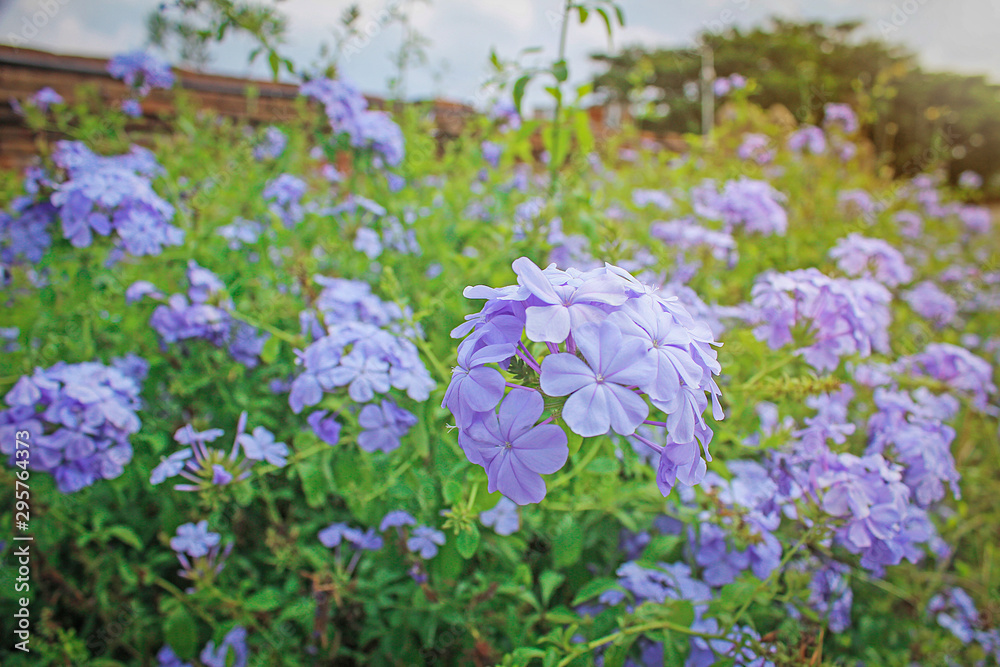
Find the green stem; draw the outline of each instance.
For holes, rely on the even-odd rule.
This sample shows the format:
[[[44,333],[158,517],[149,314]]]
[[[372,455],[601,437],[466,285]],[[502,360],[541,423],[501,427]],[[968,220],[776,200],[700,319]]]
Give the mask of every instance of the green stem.
[[[304,342],[301,336],[291,334],[259,321],[252,317],[234,309],[229,311],[229,314],[236,319],[244,322],[252,326],[270,333],[276,337],[296,347],[302,346]]]
[[[792,558],[806,542],[812,538],[814,533],[822,527],[817,523],[803,534],[793,547],[786,552],[783,557],[777,568],[774,569],[765,580],[759,583],[752,595],[748,596],[737,612],[730,626],[724,636],[730,635],[758,593],[771,583],[771,581],[783,571]]]
[[[548,490],[550,491],[566,484],[570,481],[592,461],[600,451],[600,447],[595,443],[580,461],[575,463],[571,470],[557,478],[552,483],[548,485]]]
[[[664,629],[691,636],[699,637],[711,640],[718,639],[726,639],[726,636],[701,632],[669,621],[656,621],[623,629],[579,646],[561,661],[557,663],[557,667],[565,667],[579,656],[592,651],[619,638],[652,630]]]
[[[793,356],[788,356],[778,363],[772,365],[763,369],[742,384],[735,388],[742,391],[752,388],[763,378],[791,363],[797,358]]]
[[[552,149],[549,162],[550,187],[550,196],[555,194],[558,184],[557,174],[559,165],[557,159],[560,149],[562,105],[562,95],[557,96],[552,129]],[[573,0],[566,0],[562,21],[557,58],[557,62],[564,62],[570,14],[573,4]],[[557,80],[556,85],[560,92],[562,92],[562,82]]]

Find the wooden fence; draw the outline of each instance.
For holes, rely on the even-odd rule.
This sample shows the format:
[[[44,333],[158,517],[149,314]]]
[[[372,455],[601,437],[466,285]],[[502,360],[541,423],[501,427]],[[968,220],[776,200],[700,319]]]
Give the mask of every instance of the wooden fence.
[[[41,51],[0,45],[0,169],[21,169],[29,163],[36,152],[33,133],[14,110],[12,99],[24,100],[43,87],[51,87],[69,103],[75,101],[77,88],[85,84],[95,89],[104,104],[117,107],[130,91],[123,83],[112,78],[106,71],[107,59],[57,54]],[[174,68],[176,87],[188,92],[197,106],[254,125],[272,123],[288,119],[295,114],[295,99],[298,95],[298,85],[207,74]],[[175,90],[154,90],[142,102],[143,115],[128,126],[143,132],[166,131],[170,127],[159,120],[161,116],[170,116],[174,107]],[[475,112],[470,106],[442,100],[434,100],[434,109],[440,136],[455,136],[460,132],[466,118]],[[385,105],[384,99],[369,97],[369,102],[376,107]]]

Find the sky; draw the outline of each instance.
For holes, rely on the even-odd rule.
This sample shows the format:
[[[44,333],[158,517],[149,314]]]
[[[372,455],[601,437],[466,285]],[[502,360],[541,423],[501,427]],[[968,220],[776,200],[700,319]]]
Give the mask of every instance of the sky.
[[[614,46],[642,45],[652,47],[691,46],[699,31],[758,25],[770,16],[831,21],[861,19],[869,33],[908,47],[925,68],[985,75],[1000,83],[1000,0],[620,0],[627,24],[614,34]],[[343,75],[355,81],[367,93],[384,94],[395,71],[392,59],[402,40],[402,30],[395,24],[383,25],[376,17],[389,3],[407,2],[413,27],[430,40],[427,64],[413,71],[406,79],[405,95],[416,98],[440,97],[483,105],[492,91],[482,89],[491,72],[488,60],[492,48],[503,59],[512,60],[526,47],[543,46],[541,54],[526,57],[526,64],[550,63],[556,51],[563,0],[357,0],[362,14],[359,25],[372,35],[342,56],[339,64]],[[145,19],[161,0],[0,0],[0,42],[68,54],[105,56],[146,45]],[[333,29],[350,0],[284,0],[277,5],[289,18],[288,39],[281,52],[302,66],[316,62],[321,42],[333,42]],[[572,83],[584,83],[597,70],[588,55],[609,49],[604,25],[593,17],[583,26],[574,20],[569,29],[567,51]],[[248,66],[249,41],[231,40],[215,48],[206,70],[230,75],[267,78],[268,74],[263,62]],[[539,85],[533,85],[526,99],[529,106],[537,105],[545,97]]]

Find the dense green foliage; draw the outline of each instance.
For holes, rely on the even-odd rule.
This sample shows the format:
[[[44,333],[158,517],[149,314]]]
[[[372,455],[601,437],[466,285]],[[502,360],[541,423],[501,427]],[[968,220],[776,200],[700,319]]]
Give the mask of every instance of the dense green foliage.
[[[825,103],[846,102],[861,110],[866,136],[873,141],[881,159],[898,175],[908,177],[922,171],[945,165],[951,183],[966,169],[982,174],[993,194],[1000,192],[998,149],[1000,140],[1000,86],[987,82],[984,77],[926,72],[914,64],[914,56],[884,41],[858,37],[859,22],[831,26],[815,22],[805,23],[776,19],[771,24],[747,30],[735,27],[723,32],[706,31],[699,39],[713,51],[715,73],[719,78],[739,73],[755,80],[749,99],[764,108],[781,103],[801,122],[820,123]],[[617,101],[635,100],[647,87],[652,109],[640,111],[640,126],[659,131],[700,132],[701,96],[684,96],[685,84],[699,81],[702,62],[698,49],[648,49],[631,46],[613,54],[595,56],[608,70],[595,78],[595,88]],[[669,105],[669,113],[655,111],[656,103]]]
[[[736,233],[740,260],[732,267],[706,250],[688,284],[706,303],[734,306],[746,302],[759,273],[812,267],[839,276],[828,252],[838,239],[857,231],[907,249],[920,281],[957,264],[975,269],[970,284],[949,287],[963,303],[962,326],[933,327],[901,299],[893,301],[889,362],[938,341],[960,344],[965,333],[986,341],[997,337],[996,313],[970,306],[970,293],[991,288],[981,278],[1000,269],[1000,244],[994,235],[970,238],[956,219],[928,219],[919,239],[902,237],[892,214],[910,205],[896,185],[875,175],[865,154],[850,162],[780,151],[771,168],[735,158],[744,133],[756,130],[782,146],[788,130],[769,123],[759,108],[743,100],[707,143],[690,135],[691,152],[683,157],[639,147],[638,136],[629,131],[595,148],[600,167],[579,149],[569,154],[553,195],[530,151],[535,122],[501,135],[492,122],[479,118],[439,153],[425,110],[409,106],[397,117],[406,137],[406,159],[397,171],[408,184],[394,193],[367,153],[345,151],[330,142],[325,118],[303,100],[297,116],[280,126],[290,141],[279,158],[256,160],[252,152],[260,133],[188,108],[180,98],[173,133],[146,139],[165,170],[153,188],[178,209],[174,223],[186,231],[185,243],[155,256],[113,258],[109,238],[75,249],[53,228],[54,245],[36,265],[15,266],[4,294],[4,325],[19,327],[18,348],[2,354],[0,380],[4,392],[35,368],[139,354],[152,365],[143,387],[142,429],[131,438],[135,454],[122,476],[64,495],[43,472],[31,475],[33,654],[15,652],[6,630],[0,650],[4,665],[149,665],[165,643],[187,661],[236,624],[248,628],[252,665],[589,665],[604,646],[604,665],[622,664],[639,635],[665,643],[665,664],[679,664],[688,651],[694,609],[690,601],[612,605],[590,617],[577,608],[615,585],[622,531],[648,531],[661,514],[698,526],[732,514],[715,492],[697,488],[691,504],[661,497],[651,468],[620,438],[604,436],[571,442],[569,465],[548,479],[546,500],[520,509],[520,530],[505,537],[479,523],[478,514],[497,505],[482,469],[465,459],[441,402],[456,354],[450,330],[481,305],[461,296],[466,285],[512,285],[511,261],[526,255],[543,267],[552,244],[546,226],[558,215],[566,234],[583,234],[591,255],[617,265],[648,251],[654,274],[677,269],[677,250],[650,236],[650,224],[669,214],[632,203],[634,189],[663,189],[677,202],[669,217],[691,214],[690,189],[708,179],[766,178],[787,197],[788,231],[783,238]],[[717,590],[708,612],[721,629],[749,623],[764,640],[746,639],[748,646],[779,664],[973,664],[983,653],[937,625],[926,603],[948,586],[965,587],[982,611],[982,629],[995,628],[1000,596],[997,421],[963,399],[952,447],[964,495],[935,504],[935,524],[953,551],[949,557],[893,566],[876,578],[827,538],[837,522],[802,505],[807,521],[785,521],[779,534],[786,565],[794,559],[833,552],[851,565],[852,625],[842,633],[829,632],[824,617],[806,609],[808,578],[791,567],[760,581],[748,572]],[[363,280],[383,299],[407,307],[424,332],[419,353],[438,384],[427,401],[397,400],[420,419],[396,451],[368,453],[355,444],[360,429],[344,395],[327,395],[322,407],[341,412],[345,430],[338,445],[325,445],[289,407],[286,393],[269,387],[297,373],[295,350],[305,347],[298,316],[319,293],[315,275]],[[756,447],[743,442],[759,430],[755,405],[769,400],[800,423],[815,412],[803,399],[855,381],[846,364],[818,376],[789,346],[772,350],[742,325],[721,335],[722,392],[727,418],[714,423],[711,470],[728,478],[727,461],[759,458],[794,437],[780,429]],[[150,325],[151,301],[126,305],[125,289],[137,280],[149,280],[167,295],[183,291],[189,259],[216,273],[233,301],[233,316],[273,334],[252,370],[204,340],[162,345]],[[225,429],[227,447],[242,411],[291,446],[286,468],[260,463],[246,480],[194,494],[150,483],[152,468],[176,448],[170,436],[185,424]],[[266,183],[286,172],[309,183],[305,201],[324,206],[361,194],[401,219],[412,213],[420,254],[386,249],[376,262],[353,247],[358,227],[374,224],[360,211],[337,215],[309,209],[294,230],[284,227],[262,197]],[[316,540],[319,531],[335,520],[369,528],[398,508],[445,532],[446,544],[426,564],[426,582],[407,574],[419,560],[387,533],[385,548],[362,555],[355,569]],[[224,570],[187,591],[169,542],[179,525],[202,520],[234,547]],[[81,103],[51,121],[103,154],[121,154],[133,144],[120,115]],[[687,536],[654,533],[638,559],[644,565],[690,559]],[[873,392],[861,384],[849,418],[859,428],[837,451],[864,452]],[[264,222],[259,240],[234,250],[216,231],[237,217]],[[15,607],[12,543],[5,543],[0,581],[0,611],[5,629]],[[884,208],[868,220],[838,204],[840,192],[866,189]],[[479,148],[485,138],[504,147],[499,168],[489,170]],[[345,178],[338,186],[321,177],[323,160],[338,155]],[[542,208],[529,225],[515,224],[519,205],[539,196]],[[6,174],[3,201],[22,193],[21,176]],[[903,388],[949,389],[925,378],[903,377]],[[15,468],[2,467],[0,490],[13,498]],[[529,170],[525,191],[508,185],[517,170]],[[578,144],[592,140],[584,127],[576,127]],[[310,156],[315,145],[327,146],[327,156]],[[43,165],[54,147],[41,143]],[[5,501],[4,526],[14,521]]]

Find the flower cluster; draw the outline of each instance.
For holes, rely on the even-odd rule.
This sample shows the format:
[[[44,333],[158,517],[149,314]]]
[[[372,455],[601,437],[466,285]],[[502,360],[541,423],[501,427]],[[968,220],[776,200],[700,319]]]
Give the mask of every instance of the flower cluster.
[[[894,459],[903,466],[903,481],[910,489],[918,505],[925,507],[944,498],[945,494],[944,483],[948,484],[956,498],[960,497],[958,486],[959,476],[950,450],[956,431],[943,423],[954,417],[958,410],[958,401],[950,395],[935,396],[925,388],[918,389],[912,396],[908,392],[881,388],[875,390],[874,399],[877,410],[870,418],[868,423],[869,445],[866,453],[887,455],[890,448],[894,453]]]
[[[393,388],[405,392],[413,400],[422,401],[427,399],[434,384],[411,339],[423,335],[409,323],[411,313],[390,302],[384,302],[371,292],[371,287],[364,282],[316,276],[323,288],[315,303],[315,310],[303,311],[301,318],[304,336],[315,341],[304,350],[296,352],[302,371],[291,385],[289,402],[295,414],[320,402],[324,394],[346,387],[347,398],[357,403],[366,403],[358,417],[363,430],[358,437],[359,446],[368,451],[391,451],[399,446],[400,440],[416,422],[415,417],[386,397],[377,406],[372,402],[377,394],[386,395]],[[317,417],[313,414],[308,421],[318,436],[326,442],[336,441],[340,431],[333,418]]]
[[[24,195],[14,199],[11,203],[9,213],[0,211],[0,264],[11,265],[23,260],[33,263],[39,262],[51,244],[50,228],[55,219],[57,210],[49,201],[30,195]]]
[[[632,191],[632,201],[635,206],[639,208],[643,208],[652,205],[663,211],[669,210],[674,206],[673,201],[669,195],[661,190],[643,189],[636,189]]]
[[[743,135],[743,140],[737,151],[739,157],[744,160],[753,160],[758,164],[762,165],[771,163],[775,156],[775,151],[771,146],[770,138],[766,135],[758,133],[747,133]]]
[[[853,277],[863,276],[872,278],[889,287],[893,287],[912,281],[913,271],[905,262],[902,253],[884,240],[865,237],[852,232],[850,235],[839,240],[828,255],[837,262],[837,266],[846,274]]]
[[[234,319],[230,313],[234,307],[226,293],[224,283],[212,272],[189,260],[187,274],[189,286],[187,294],[173,294],[154,310],[150,319],[150,325],[160,337],[161,346],[191,339],[205,339],[219,348],[226,344],[231,357],[252,369],[258,364],[260,353],[270,334],[258,332],[256,328]],[[134,302],[148,295],[163,300],[162,296],[152,284],[146,281],[139,281],[131,285],[126,291],[127,302]]]
[[[848,104],[836,103],[827,103],[824,108],[824,115],[823,124],[827,127],[839,127],[845,134],[853,134],[859,129],[859,124],[857,116],[853,110]]]
[[[958,304],[953,297],[943,291],[933,281],[922,281],[909,290],[903,293],[902,297],[913,309],[919,315],[934,322],[938,327],[950,324],[958,314]]]
[[[806,326],[812,338],[810,344],[797,350],[809,364],[818,370],[832,370],[838,367],[841,357],[857,353],[864,358],[874,351],[887,352],[889,348],[888,327],[891,321],[891,294],[882,284],[869,279],[849,280],[829,277],[814,268],[781,273],[768,272],[759,276],[752,289],[752,305],[757,311],[754,319],[761,323],[753,331],[758,340],[765,340],[773,350],[794,341],[792,329],[800,325]]]
[[[139,117],[143,113],[139,100],[147,95],[154,88],[169,88],[173,85],[175,78],[168,63],[145,51],[135,50],[114,56],[107,64],[107,71],[112,77],[123,81],[130,89],[130,97],[122,101],[121,110],[130,117]]]
[[[303,84],[300,91],[302,95],[317,100],[324,105],[325,111],[334,132],[345,134],[353,148],[370,149],[388,166],[399,166],[404,156],[404,142],[401,129],[386,112],[369,110],[367,100],[354,85],[346,81],[320,78]]]
[[[745,76],[735,73],[726,77],[720,77],[715,79],[713,83],[713,90],[715,95],[720,97],[725,95],[732,91],[745,89],[747,82]]]
[[[724,224],[724,231],[729,232],[740,226],[748,233],[771,234],[785,235],[788,223],[787,214],[781,204],[786,197],[765,181],[743,177],[739,179],[726,182],[721,192],[717,191],[714,181],[707,181],[692,190],[692,199],[695,212],[700,216],[715,220],[721,220]]]
[[[175,209],[154,191],[148,179],[163,170],[149,151],[135,146],[129,154],[106,157],[95,155],[81,142],[59,142],[52,159],[67,172],[68,179],[56,185],[50,201],[58,210],[64,235],[74,247],[87,247],[92,243],[93,233],[105,236],[116,231],[126,252],[135,255],[158,255],[164,246],[181,245],[185,232],[170,224]]]
[[[287,137],[283,131],[277,127],[273,126],[269,126],[264,129],[263,134],[259,142],[254,146],[253,151],[254,158],[258,161],[262,161],[266,159],[277,159],[284,151],[287,144]]]
[[[174,489],[182,491],[200,491],[223,486],[249,478],[253,462],[265,461],[279,467],[285,467],[289,450],[284,442],[275,442],[273,434],[263,427],[256,427],[252,434],[245,433],[247,413],[243,411],[238,421],[235,438],[229,453],[207,446],[225,434],[223,430],[214,428],[198,432],[189,424],[178,429],[173,436],[175,441],[186,447],[166,457],[161,457],[161,462],[151,471],[150,484],[158,485],[170,478],[179,476],[191,483],[175,484]],[[243,457],[239,456],[242,447]]]
[[[736,242],[732,235],[726,232],[709,229],[697,224],[693,218],[684,218],[675,220],[654,222],[650,228],[650,235],[662,241],[670,247],[683,251],[693,250],[706,247],[715,259],[726,262],[729,267],[734,267],[738,260],[738,254]]]
[[[207,521],[203,520],[196,523],[187,523],[178,527],[175,536],[169,542],[182,567],[178,575],[197,584],[210,584],[225,566],[225,562],[233,548],[233,542],[228,543],[225,547],[221,547],[221,536],[208,530]],[[192,593],[197,589],[189,588],[186,592]]]
[[[948,630],[964,644],[975,643],[979,644],[985,654],[1000,664],[1000,628],[983,629],[983,623],[973,601],[966,591],[960,588],[954,587],[932,597],[927,606],[928,614],[933,615],[940,626]]]
[[[540,502],[547,492],[541,475],[556,472],[568,460],[567,435],[556,419],[578,436],[593,437],[610,432],[631,436],[643,422],[660,429],[663,445],[639,435],[634,436],[661,456],[656,480],[665,495],[681,470],[704,474],[704,458],[713,432],[702,416],[711,395],[715,419],[723,418],[715,375],[721,372],[709,327],[695,320],[674,298],[660,296],[619,267],[608,265],[585,273],[548,267],[544,272],[526,257],[512,263],[519,284],[500,288],[470,287],[463,292],[467,298],[486,298],[485,307],[452,332],[453,338],[468,336],[458,347],[457,364],[442,404],[453,413],[460,431],[459,442],[470,461],[487,470],[490,493],[497,490],[518,504]],[[666,414],[666,421],[649,421],[650,405]],[[546,351],[539,362],[529,346]],[[503,371],[521,383],[508,382]],[[547,410],[551,416],[538,423]]]
[[[807,151],[814,155],[818,155],[823,154],[826,150],[827,144],[826,137],[822,129],[811,125],[807,125],[792,133],[789,137],[787,143],[789,150],[797,153],[801,153]]]
[[[907,372],[932,378],[948,385],[956,392],[971,395],[973,404],[978,410],[987,411],[989,396],[997,394],[997,386],[992,382],[993,370],[988,362],[962,347],[947,343],[932,343],[927,345],[923,351],[900,359],[899,363]]]
[[[405,510],[394,510],[387,513],[381,521],[378,529],[370,528],[366,530],[352,527],[344,522],[335,522],[318,532],[318,538],[321,544],[330,549],[334,549],[336,559],[340,560],[343,547],[349,545],[354,551],[351,559],[346,568],[347,575],[353,573],[364,551],[380,551],[385,543],[384,533],[395,532],[401,549],[423,560],[434,558],[446,541],[445,534],[439,530],[423,524],[418,525],[416,519]],[[419,581],[425,577],[422,564],[417,561],[410,573]]]
[[[645,602],[661,604],[669,600],[685,600],[693,603],[694,619],[689,628],[696,633],[690,640],[690,651],[684,663],[684,667],[708,667],[725,658],[734,659],[736,664],[758,667],[774,667],[774,663],[756,654],[746,644],[748,639],[759,640],[759,636],[750,626],[737,626],[726,634],[726,639],[708,639],[698,635],[720,635],[722,631],[717,619],[708,616],[709,604],[713,597],[712,589],[698,578],[690,566],[683,562],[668,563],[658,562],[650,566],[643,566],[631,559],[616,570],[617,585],[603,592],[599,597],[597,603],[581,608],[581,612],[595,615],[607,606],[623,605],[629,612]],[[664,644],[643,637],[640,642],[643,665],[664,664]],[[627,660],[625,664],[637,664]]]
[[[60,94],[50,87],[43,87],[34,93],[29,99],[29,103],[38,109],[43,112],[47,112],[51,106],[64,104],[64,99]]]
[[[292,229],[303,219],[305,211],[300,202],[307,189],[305,181],[288,173],[280,175],[266,184],[263,193],[263,199],[269,203],[269,210],[278,217],[286,228]]]
[[[137,375],[128,375],[117,368],[93,362],[70,365],[60,362],[47,369],[37,369],[31,376],[22,376],[5,397],[8,409],[0,412],[0,451],[9,456],[12,463],[16,461],[14,430],[28,430],[31,434],[31,468],[53,474],[60,492],[71,493],[91,485],[99,479],[113,479],[121,474],[134,454],[128,438],[140,430],[141,422],[136,412],[141,406],[139,395],[147,367],[144,362],[133,366]]]
[[[246,643],[248,634],[245,628],[241,626],[236,626],[227,633],[218,647],[212,639],[207,643],[199,655],[200,664],[204,667],[249,667],[249,650]],[[160,667],[192,667],[190,663],[185,663],[180,659],[169,645],[164,645],[158,653],[157,658]]]
[[[107,71],[113,77],[120,80],[133,89],[139,97],[144,97],[154,88],[168,88],[173,85],[175,77],[168,63],[147,52],[140,50],[135,50],[116,55],[107,63]]]

